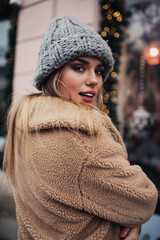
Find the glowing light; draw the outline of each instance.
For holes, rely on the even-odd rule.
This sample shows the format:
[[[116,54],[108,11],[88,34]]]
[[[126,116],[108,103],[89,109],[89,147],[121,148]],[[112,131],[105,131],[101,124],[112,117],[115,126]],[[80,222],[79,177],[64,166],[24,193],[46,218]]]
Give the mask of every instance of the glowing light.
[[[153,57],[157,57],[159,54],[159,49],[155,47],[151,47],[153,48],[150,48],[150,55]]]
[[[160,43],[156,41],[154,41],[152,42],[146,46],[146,47],[143,52],[144,59],[146,60],[148,64],[153,65],[155,65],[160,64]]]
[[[103,97],[104,101],[107,102],[109,98],[109,94],[106,93]]]
[[[102,37],[106,37],[107,36],[107,32],[103,31],[102,30],[101,35]]]
[[[114,37],[119,38],[120,34],[117,32],[115,32],[114,35]]]
[[[118,18],[117,16],[117,21],[120,22],[122,22],[122,17],[120,15]]]
[[[111,74],[111,77],[116,78],[117,77],[117,73],[113,71]]]
[[[118,17],[120,16],[120,12],[118,11],[117,11],[113,13],[113,16],[117,18]]]
[[[107,17],[105,17],[109,20],[112,20],[112,16],[111,15],[107,15]]]
[[[108,4],[104,5],[103,4],[103,9],[106,10],[109,8]]]
[[[109,27],[104,27],[104,30],[107,32],[109,32]]]
[[[116,96],[117,94],[117,93],[114,89],[111,93],[110,91],[110,95],[112,96]]]
[[[105,112],[108,116],[110,112],[107,108],[104,112]]]

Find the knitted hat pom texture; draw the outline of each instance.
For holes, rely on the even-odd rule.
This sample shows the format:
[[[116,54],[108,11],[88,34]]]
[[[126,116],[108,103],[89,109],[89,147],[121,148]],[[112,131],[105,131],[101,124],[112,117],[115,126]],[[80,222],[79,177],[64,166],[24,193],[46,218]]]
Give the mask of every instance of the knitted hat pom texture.
[[[73,17],[66,16],[60,17],[52,20],[44,36],[44,38],[40,47],[38,58],[38,61],[34,78],[34,86],[40,91],[44,82],[48,76],[56,70],[63,66],[68,62],[73,59],[81,56],[96,57],[103,62],[105,69],[103,76],[103,81],[105,81],[113,66],[113,59],[111,50],[106,41],[104,41],[98,33],[86,25],[81,23]]]

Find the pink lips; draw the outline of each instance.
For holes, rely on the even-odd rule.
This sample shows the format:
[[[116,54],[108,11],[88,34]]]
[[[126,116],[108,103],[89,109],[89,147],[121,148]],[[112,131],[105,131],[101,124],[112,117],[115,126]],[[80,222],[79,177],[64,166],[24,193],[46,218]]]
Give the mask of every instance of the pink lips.
[[[96,92],[94,91],[84,91],[86,92],[81,92],[78,94],[82,97],[83,101],[90,103],[93,101],[94,97],[96,94]]]

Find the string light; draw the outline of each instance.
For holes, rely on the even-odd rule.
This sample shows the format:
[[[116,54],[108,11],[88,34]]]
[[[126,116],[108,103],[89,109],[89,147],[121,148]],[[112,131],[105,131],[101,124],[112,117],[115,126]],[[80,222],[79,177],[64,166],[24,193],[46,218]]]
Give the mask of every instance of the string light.
[[[115,32],[114,35],[114,37],[119,38],[120,34],[117,32]]]
[[[101,34],[102,37],[106,37],[107,36],[107,32],[106,31],[102,31]]]
[[[104,31],[109,32],[110,27],[109,29],[109,27],[104,27]]]
[[[113,16],[117,18],[118,17],[120,16],[120,12],[118,11],[117,11],[113,13]]]
[[[109,94],[106,93],[103,97],[104,101],[107,102],[109,98]]]
[[[107,108],[104,112],[105,112],[108,116],[110,112]]]
[[[117,21],[120,22],[122,22],[122,16],[118,16],[120,17],[117,17]]]
[[[111,93],[110,91],[110,95],[115,97],[117,94],[117,93],[114,89]]]
[[[114,70],[111,74],[112,79],[113,78],[116,78],[117,76],[117,74]]]
[[[112,20],[112,16],[111,15],[107,15],[107,17],[105,17],[109,20]]]
[[[110,4],[105,4],[107,5],[103,5],[103,9],[106,10],[110,7],[108,5]]]
[[[113,39],[113,56],[115,60],[116,64],[117,62],[117,58],[119,58],[120,54],[118,49],[116,49],[116,42],[120,40],[123,35],[123,29],[120,28],[120,25],[123,25],[125,14],[126,13],[122,14],[123,13],[120,7],[116,2],[122,2],[119,0],[115,1],[113,0],[109,0],[105,1],[103,0],[101,6],[102,11],[103,15],[103,21],[101,31],[101,35],[108,36],[105,38]],[[117,97],[118,93],[115,89],[108,92],[108,91],[104,93],[103,98],[104,103],[103,106],[103,110],[107,115],[111,115],[112,118],[112,110],[110,113],[110,107],[111,103],[115,103],[119,100],[118,99]],[[118,68],[117,66],[110,74],[111,82],[112,80],[114,85],[117,82],[115,82],[118,76],[118,72],[116,68]],[[157,53],[152,53],[155,54]],[[111,84],[112,86],[112,81]],[[114,113],[114,108],[113,111]]]

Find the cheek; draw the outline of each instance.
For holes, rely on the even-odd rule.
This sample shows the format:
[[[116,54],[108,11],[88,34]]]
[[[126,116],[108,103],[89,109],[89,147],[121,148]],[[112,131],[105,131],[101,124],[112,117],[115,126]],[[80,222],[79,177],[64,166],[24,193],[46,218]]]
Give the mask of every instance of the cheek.
[[[70,91],[74,91],[80,87],[80,83],[81,82],[77,81],[77,79],[71,77],[67,79],[66,78],[65,84]]]
[[[62,83],[66,86],[64,87],[61,83],[60,91],[61,89],[62,94],[66,94],[67,93],[68,95],[68,91],[72,96],[80,87],[80,82],[78,78],[72,73],[70,71],[66,71],[66,73],[65,71],[61,77],[61,82],[64,82]]]
[[[102,87],[103,83],[103,79],[102,81],[101,79],[98,85],[98,91],[100,91]]]
[[[80,79],[80,77],[73,73],[71,73],[64,75],[64,77],[62,78],[62,82],[71,90],[74,90],[80,87],[81,86],[83,81]]]

